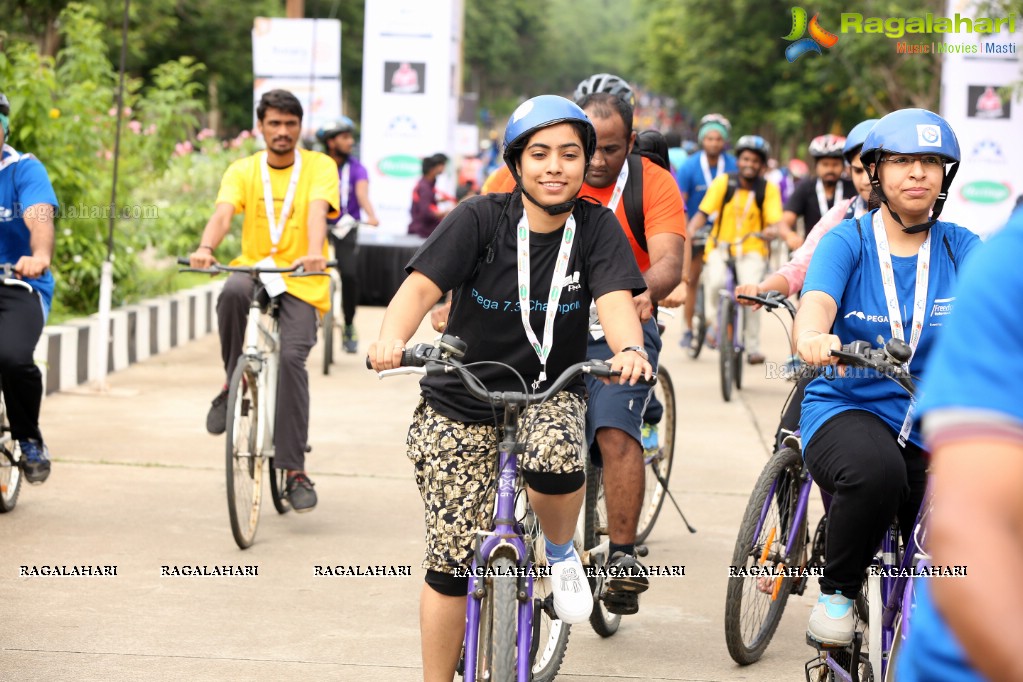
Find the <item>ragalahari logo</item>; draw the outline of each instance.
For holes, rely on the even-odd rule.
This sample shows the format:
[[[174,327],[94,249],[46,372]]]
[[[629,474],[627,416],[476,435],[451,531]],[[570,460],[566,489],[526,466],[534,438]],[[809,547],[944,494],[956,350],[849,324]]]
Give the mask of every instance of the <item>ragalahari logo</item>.
[[[822,48],[831,48],[839,41],[838,36],[824,29],[818,22],[819,14],[815,14],[808,24],[806,11],[800,7],[792,7],[792,31],[783,39],[791,42],[784,52],[789,63],[797,61],[803,54],[811,51],[822,55]],[[809,36],[803,37],[808,30]]]

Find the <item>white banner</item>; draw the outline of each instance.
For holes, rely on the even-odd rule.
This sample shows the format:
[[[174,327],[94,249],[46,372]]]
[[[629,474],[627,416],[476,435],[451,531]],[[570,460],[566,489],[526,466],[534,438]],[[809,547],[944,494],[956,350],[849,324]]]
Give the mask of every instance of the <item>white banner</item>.
[[[454,158],[462,11],[460,0],[376,0],[366,3],[364,40],[362,110],[360,138],[361,160],[368,170],[370,196],[381,223],[379,233],[405,234],[409,223],[412,191],[421,174],[421,158],[440,152]],[[453,162],[449,162],[446,177],[438,180],[438,187],[452,187]]]
[[[955,131],[961,147],[962,160],[943,211],[941,218],[964,226],[984,236],[1004,226],[1023,187],[1023,98],[1005,95],[999,90],[1023,78],[1020,55],[1023,45],[1020,30],[1012,34],[1004,27],[1001,33],[947,33],[945,45],[957,49],[945,52],[942,73],[941,113]],[[949,0],[946,16],[974,17],[979,14],[974,2]]]

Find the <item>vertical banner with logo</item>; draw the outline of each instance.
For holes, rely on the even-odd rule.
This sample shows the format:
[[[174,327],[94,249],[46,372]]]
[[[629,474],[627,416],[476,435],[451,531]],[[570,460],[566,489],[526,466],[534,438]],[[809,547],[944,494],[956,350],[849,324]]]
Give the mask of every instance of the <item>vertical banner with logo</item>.
[[[1020,52],[1023,48],[1020,31],[1011,32],[1004,26],[1000,33],[971,33],[969,42],[962,42],[961,35],[947,34],[942,73],[941,113],[955,130],[961,147],[962,161],[941,217],[963,225],[983,236],[995,231],[1006,222],[1018,195],[1023,194],[1023,105],[1023,99],[1005,94],[1002,89],[1021,78]],[[948,16],[974,17],[978,12],[975,3],[961,0],[949,0],[947,7]]]
[[[364,37],[362,110],[360,140],[361,161],[368,168],[370,196],[381,223],[378,232],[382,234],[406,234],[409,222],[412,191],[421,173],[421,158],[440,152],[453,156],[455,137],[461,33],[461,0],[375,0],[366,4]]]
[[[272,89],[284,89],[293,93],[301,102],[304,112],[302,133],[304,138],[311,138],[318,126],[341,116],[341,22],[333,19],[291,19],[256,17],[252,31],[254,86],[253,120],[255,121],[255,107],[263,93]]]

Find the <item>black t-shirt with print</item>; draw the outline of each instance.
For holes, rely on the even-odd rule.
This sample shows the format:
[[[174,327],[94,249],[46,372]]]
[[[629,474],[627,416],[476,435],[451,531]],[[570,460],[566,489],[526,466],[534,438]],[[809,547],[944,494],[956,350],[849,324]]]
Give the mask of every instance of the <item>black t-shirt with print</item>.
[[[784,210],[794,212],[799,216],[803,216],[805,234],[809,234],[820,220],[822,216],[819,205],[816,189],[817,177],[813,176],[804,179],[796,185],[784,205]],[[843,198],[848,199],[857,194],[851,180],[841,179],[839,181],[843,190]],[[827,209],[833,208],[837,191],[836,187],[836,194],[827,200]]]
[[[519,307],[516,228],[523,212],[521,195],[493,194],[467,199],[449,214],[407,265],[407,272],[418,271],[446,291],[453,290],[452,305],[445,332],[465,340],[468,349],[462,362],[499,361],[514,367],[530,386],[539,377],[541,365],[525,333]],[[545,390],[566,367],[586,359],[590,301],[614,290],[628,290],[632,296],[642,292],[646,287],[621,226],[610,210],[581,200],[574,209],[577,231],[572,247],[566,277],[555,321],[552,349],[546,366],[547,380],[536,390]],[[546,307],[555,265],[564,232],[564,227],[552,233],[530,233],[530,321],[537,338],[542,342]],[[482,422],[494,419],[491,407],[469,395],[455,375],[422,378],[422,394],[431,406],[444,416],[466,422]],[[472,368],[490,391],[522,391],[522,385],[507,368],[486,365]],[[498,230],[493,263],[480,262],[480,255],[493,235],[506,202],[511,202]],[[585,385],[580,377],[570,388],[581,396]]]

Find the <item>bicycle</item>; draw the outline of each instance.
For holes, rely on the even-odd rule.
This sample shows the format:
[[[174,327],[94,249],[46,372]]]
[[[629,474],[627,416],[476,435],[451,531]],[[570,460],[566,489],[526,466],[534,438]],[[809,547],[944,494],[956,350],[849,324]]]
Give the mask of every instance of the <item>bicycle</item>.
[[[11,511],[15,508],[20,492],[23,478],[21,453],[19,445],[12,437],[6,409],[6,398],[2,390],[2,383],[0,383],[0,513],[6,513]],[[7,286],[18,286],[32,292],[34,288],[26,281],[13,277],[14,264],[10,263],[0,264],[0,284]]]
[[[726,599],[725,627],[726,641],[732,659],[745,666],[760,659],[777,628],[790,594],[803,595],[810,576],[823,570],[824,518],[818,525],[811,545],[807,515],[812,479],[802,458],[799,433],[786,436],[783,447],[771,457],[758,478],[743,516],[733,554]],[[821,654],[805,665],[806,680],[816,671],[818,680],[873,680],[873,670],[881,671],[880,680],[889,669],[888,657],[901,617],[901,599],[911,587],[901,578],[879,577],[873,569],[867,579],[868,595],[857,599],[855,609],[861,619],[867,617],[871,644],[868,658],[862,655],[863,631],[859,627],[849,647],[830,647],[807,639]],[[893,339],[881,349],[873,349],[869,343],[859,340],[831,353],[844,364],[883,372],[904,387],[913,396],[916,387],[902,363],[909,358],[908,345]],[[897,525],[892,524],[874,561],[888,576],[897,565],[904,569],[899,575],[905,575],[919,555],[916,540],[900,554]],[[919,527],[923,513],[916,519]]]
[[[536,567],[545,560],[544,540],[537,519],[528,506],[518,468],[518,454],[525,444],[519,440],[519,418],[528,405],[543,402],[561,390],[580,373],[606,378],[613,376],[609,366],[601,361],[588,361],[569,366],[541,393],[521,392],[489,392],[460,361],[465,351],[465,343],[452,335],[442,335],[437,345],[419,344],[404,350],[401,368],[379,371],[380,378],[403,374],[438,374],[456,372],[470,395],[503,411],[498,458],[497,500],[495,505],[492,528],[479,530],[469,577],[465,636],[459,670],[465,680],[542,681],[554,679],[564,658],[571,627],[559,620],[554,612],[548,577]]]
[[[286,268],[270,268],[259,266],[229,266],[215,263],[208,269],[185,267],[178,272],[197,272],[209,274],[240,273],[248,275],[254,284],[245,331],[242,355],[229,382],[227,405],[226,446],[226,476],[228,509],[233,537],[240,549],[246,549],[252,545],[259,522],[264,472],[264,462],[268,463],[271,497],[275,508],[281,515],[291,510],[286,497],[286,470],[274,468],[274,428],[280,358],[279,311],[280,297],[269,297],[260,275],[277,274],[295,277],[326,276],[327,272],[304,272],[297,266]],[[188,258],[178,258],[179,265],[189,265]]]
[[[693,339],[686,351],[691,359],[698,359],[705,342],[707,330],[707,323],[705,311],[704,290],[702,272],[697,285],[694,304],[693,327]],[[693,241],[693,248],[698,249],[702,258],[702,249],[711,230],[707,227],[695,235]]]
[[[718,293],[720,300],[718,315],[718,333],[719,367],[722,396],[727,403],[731,400],[733,384],[736,390],[742,388],[742,361],[745,350],[744,337],[745,310],[735,301],[735,291],[738,281],[736,266],[736,256],[733,252],[733,247],[737,247],[741,251],[743,239],[737,242],[718,242],[715,247],[725,253],[725,283]]]

